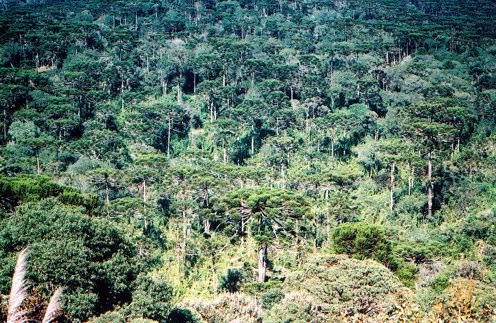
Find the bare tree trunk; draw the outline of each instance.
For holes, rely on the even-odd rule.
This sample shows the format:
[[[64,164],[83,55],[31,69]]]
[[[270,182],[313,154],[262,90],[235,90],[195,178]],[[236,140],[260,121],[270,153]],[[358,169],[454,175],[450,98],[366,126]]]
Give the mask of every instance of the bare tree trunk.
[[[162,94],[163,96],[167,95],[167,81],[163,78],[161,78],[161,82]]]
[[[207,218],[205,219],[204,220],[204,233],[209,234],[210,232],[210,222],[208,218]]]
[[[434,193],[433,192],[432,171],[432,152],[429,152],[428,157],[428,213],[427,218],[431,220],[433,213],[433,197]]]
[[[5,107],[3,110],[3,137],[6,143],[7,139],[7,115]]]
[[[107,206],[107,208],[110,203],[109,198],[109,187],[107,179],[105,182],[105,201]]]
[[[254,155],[254,135],[252,134],[251,139],[251,155]],[[252,133],[253,133],[254,132],[254,128],[252,124]]]
[[[183,209],[182,213],[183,215],[183,237],[181,245],[183,270],[183,272],[186,272],[186,268],[187,250],[187,243],[189,235],[189,221],[186,210]]]
[[[408,195],[411,195],[412,190],[413,186],[413,181],[414,167],[410,165],[409,173],[408,184]]]
[[[183,254],[185,254],[186,245],[187,241],[187,218],[186,211],[184,210],[182,210],[183,222],[183,235],[182,244]]]
[[[146,191],[146,181],[144,178],[143,183],[143,215],[146,220],[146,202],[147,198]]]
[[[281,165],[281,188],[284,189],[286,185],[285,173],[284,166],[285,165]]]
[[[182,104],[182,93],[179,83],[177,86],[177,102],[178,104]]]
[[[217,281],[217,276],[216,265],[215,256],[212,256],[212,288],[215,295],[217,293],[218,285],[219,285]]]
[[[209,103],[210,113],[210,121],[212,122],[214,121],[213,110],[213,106],[212,102]]]
[[[197,83],[196,78],[196,73],[193,73],[193,93],[196,94],[196,81]]]
[[[120,92],[121,106],[121,110],[125,109],[124,108],[124,100],[123,95],[124,85],[124,81],[122,78],[121,81]]]
[[[39,175],[41,173],[41,169],[39,157],[39,154],[36,155],[37,169],[37,174]]]
[[[395,178],[394,174],[395,170],[395,163],[393,162],[391,166],[390,183],[390,210],[392,211],[394,207],[394,184]]]
[[[243,215],[242,214],[241,221],[241,232],[240,232],[244,240],[244,235],[246,232],[245,219]]]
[[[168,116],[168,126],[167,143],[167,157],[170,158],[170,149],[171,131],[171,124],[172,122],[170,114]]]
[[[265,282],[266,278],[267,262],[267,246],[264,242],[259,246],[258,269],[258,282]]]

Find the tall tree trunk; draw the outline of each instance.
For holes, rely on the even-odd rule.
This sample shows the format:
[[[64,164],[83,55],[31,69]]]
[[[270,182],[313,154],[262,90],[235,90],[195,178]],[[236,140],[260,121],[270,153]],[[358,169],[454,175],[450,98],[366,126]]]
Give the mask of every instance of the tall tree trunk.
[[[196,73],[193,73],[193,93],[196,94],[196,82],[197,82],[196,80],[197,76],[196,78]]]
[[[411,195],[412,190],[413,186],[413,182],[414,168],[415,170],[414,166],[409,165],[409,169],[408,186],[408,195]]]
[[[207,218],[205,219],[204,220],[204,233],[209,234],[210,232],[210,222],[208,218]]]
[[[251,155],[254,155],[254,127],[252,124],[251,129],[252,127],[251,143]]]
[[[210,116],[210,121],[212,122],[214,121],[213,110],[213,103],[211,102],[209,102]]]
[[[105,179],[105,203],[107,216],[111,215],[110,214],[109,209],[110,202],[109,197],[109,184],[108,179]]]
[[[182,93],[180,85],[178,83],[177,88],[177,102],[178,104],[182,104]]]
[[[166,81],[162,76],[161,81],[162,94],[163,96],[167,95],[167,83]]]
[[[7,117],[6,108],[4,108],[3,111],[3,138],[6,143],[7,141]]]
[[[427,218],[431,220],[433,213],[433,199],[434,195],[433,191],[432,172],[432,152],[429,152],[428,157],[428,211]]]
[[[395,170],[395,163],[393,162],[391,166],[390,183],[390,210],[392,211],[394,207],[394,184],[395,178],[394,174]]]
[[[262,243],[259,247],[258,254],[259,254],[258,259],[258,282],[265,282],[266,278],[267,262],[267,247],[266,243]]]
[[[109,185],[107,179],[105,182],[105,204],[107,205],[107,209],[110,203],[109,198]]]
[[[39,157],[39,153],[37,153],[36,155],[37,171],[38,176],[41,172],[41,169]]]
[[[143,216],[146,222],[146,202],[147,198],[146,191],[146,181],[144,178],[143,183]]]
[[[172,122],[170,114],[168,116],[168,125],[167,142],[167,157],[170,158],[170,148],[171,134],[171,130]]]
[[[214,294],[216,294],[218,289],[218,284],[219,286],[217,279],[217,273],[216,266],[215,255],[212,255],[212,287]]]
[[[286,184],[285,173],[284,165],[282,163],[281,168],[281,188],[284,189],[285,189]]]
[[[183,209],[182,213],[183,217],[183,237],[181,245],[182,256],[182,260],[183,272],[186,273],[187,246],[187,244],[189,236],[189,220],[188,216],[187,211]]]

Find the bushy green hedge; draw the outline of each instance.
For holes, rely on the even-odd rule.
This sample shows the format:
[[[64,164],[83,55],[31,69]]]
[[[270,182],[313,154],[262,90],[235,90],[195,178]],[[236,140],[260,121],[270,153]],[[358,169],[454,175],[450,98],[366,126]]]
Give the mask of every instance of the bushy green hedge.
[[[397,310],[402,306],[406,306],[411,295],[411,291],[402,286],[401,282],[385,267],[375,261],[351,259],[346,256],[330,255],[314,257],[308,260],[301,270],[290,274],[283,285],[284,299],[272,305],[267,315],[269,322],[308,322],[343,321],[343,316],[350,317],[364,314],[363,321],[375,320],[381,314],[395,315]]]
[[[337,253],[351,255],[356,258],[360,259],[371,258],[382,262],[387,259],[391,250],[391,246],[386,237],[383,227],[376,225],[372,225],[360,222],[354,222],[341,225],[334,231],[333,237],[334,249]]]
[[[58,184],[52,181],[49,177],[33,175],[23,175],[14,177],[0,176],[0,194],[3,198],[0,202],[0,207],[11,210],[21,203],[37,201],[51,197],[57,197],[63,203],[69,205],[76,205],[85,207],[90,212],[98,206],[98,199],[93,195],[85,194],[74,188]]]
[[[419,269],[413,264],[406,262],[402,259],[394,255],[392,246],[386,235],[383,227],[378,225],[369,224],[361,222],[355,222],[353,223],[347,223],[337,227],[333,234],[333,246],[336,253],[347,254],[358,259],[373,259],[382,263],[395,272],[398,277],[407,285],[411,285]]]
[[[41,295],[50,295],[55,287],[62,286],[66,287],[64,294],[64,312],[72,320],[78,319],[82,320],[112,308],[115,304],[129,302],[131,298],[132,284],[142,265],[138,266],[136,249],[124,236],[118,228],[106,219],[91,217],[84,213],[84,208],[64,205],[54,198],[50,198],[37,202],[27,203],[17,208],[16,212],[0,226],[0,247],[4,261],[0,272],[2,273],[0,291],[6,294],[10,287],[9,278],[12,274],[14,262],[18,250],[28,247],[29,253],[27,265],[28,284]]]

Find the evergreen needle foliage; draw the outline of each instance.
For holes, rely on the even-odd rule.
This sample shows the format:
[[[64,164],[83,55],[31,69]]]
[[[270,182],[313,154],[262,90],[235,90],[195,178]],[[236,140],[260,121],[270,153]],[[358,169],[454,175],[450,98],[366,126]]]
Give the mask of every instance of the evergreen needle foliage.
[[[0,0],[0,296],[9,301],[0,312],[0,321],[79,322],[149,322],[414,321],[496,321],[496,27],[496,6],[493,0],[132,0]]]

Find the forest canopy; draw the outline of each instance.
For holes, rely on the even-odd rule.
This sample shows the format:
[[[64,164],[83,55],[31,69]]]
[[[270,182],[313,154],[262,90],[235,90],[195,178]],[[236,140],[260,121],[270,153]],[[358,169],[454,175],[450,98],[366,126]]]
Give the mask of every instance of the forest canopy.
[[[496,27],[496,2],[489,0],[340,0],[228,0],[140,0],[126,1],[36,0],[24,1],[4,0],[0,2],[0,265],[1,321],[20,322],[20,318],[46,322],[130,322],[144,319],[159,322],[220,322],[238,319],[247,322],[316,321],[496,321]]]

